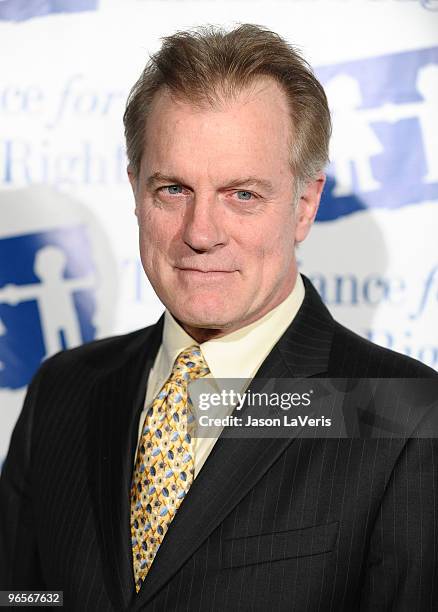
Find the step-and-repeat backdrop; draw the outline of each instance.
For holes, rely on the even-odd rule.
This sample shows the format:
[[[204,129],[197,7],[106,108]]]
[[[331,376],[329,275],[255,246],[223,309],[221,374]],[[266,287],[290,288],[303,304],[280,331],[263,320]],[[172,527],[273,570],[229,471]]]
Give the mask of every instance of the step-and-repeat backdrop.
[[[271,28],[299,47],[314,67],[329,96],[334,125],[328,182],[314,231],[298,252],[301,269],[311,278],[334,315],[346,325],[375,342],[415,357],[438,370],[438,0],[284,0],[275,2],[107,0],[0,0],[0,467],[6,453],[12,429],[20,411],[27,384],[43,359],[59,350],[108,335],[122,333],[155,322],[163,308],[144,277],[137,251],[137,230],[126,172],[122,117],[126,96],[150,53],[157,49],[161,36],[201,24],[259,23]]]

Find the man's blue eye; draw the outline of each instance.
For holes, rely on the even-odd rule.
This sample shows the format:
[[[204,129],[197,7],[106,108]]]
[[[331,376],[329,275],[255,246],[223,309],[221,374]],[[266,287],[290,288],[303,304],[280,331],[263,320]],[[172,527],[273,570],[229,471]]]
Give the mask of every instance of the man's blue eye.
[[[182,193],[182,186],[178,185],[171,185],[166,187],[166,190],[167,188],[169,194],[174,195],[176,195]]]
[[[240,190],[236,192],[238,196],[239,199],[247,201],[251,199],[253,194],[250,192],[242,190]]]

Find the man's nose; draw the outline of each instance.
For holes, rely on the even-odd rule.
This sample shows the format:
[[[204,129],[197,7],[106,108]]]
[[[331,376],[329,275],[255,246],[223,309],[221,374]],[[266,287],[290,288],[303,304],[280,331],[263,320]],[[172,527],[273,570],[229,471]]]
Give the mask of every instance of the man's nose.
[[[184,218],[184,227],[182,237],[185,243],[194,250],[205,252],[226,243],[226,235],[219,203],[218,203],[213,195],[196,195],[187,207]]]

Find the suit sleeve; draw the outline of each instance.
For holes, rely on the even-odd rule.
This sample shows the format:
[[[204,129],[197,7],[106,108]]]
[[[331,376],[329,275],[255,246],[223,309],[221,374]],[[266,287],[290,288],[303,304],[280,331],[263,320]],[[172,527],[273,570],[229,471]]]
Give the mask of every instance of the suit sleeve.
[[[373,529],[359,609],[363,612],[391,611],[404,612],[430,612],[438,610],[438,440],[436,436],[436,414],[432,415],[404,446],[392,473]]]
[[[39,561],[36,535],[37,531],[33,514],[32,499],[31,460],[33,417],[35,404],[41,377],[41,369],[34,378],[29,387],[21,413],[13,431],[7,456],[4,463],[0,478],[0,589],[4,590],[13,589],[44,589],[44,584]]]

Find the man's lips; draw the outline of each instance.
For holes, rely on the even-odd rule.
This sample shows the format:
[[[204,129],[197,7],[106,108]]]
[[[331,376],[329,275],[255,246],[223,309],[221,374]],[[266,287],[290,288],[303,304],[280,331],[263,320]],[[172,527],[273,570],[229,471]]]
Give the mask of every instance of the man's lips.
[[[234,277],[235,270],[213,269],[203,269],[191,267],[184,268],[176,267],[177,274],[182,282],[197,284],[212,283],[218,283],[227,282]]]
[[[205,269],[190,267],[177,267],[178,270],[185,272],[195,272],[203,274],[220,273],[231,273],[235,271],[235,270],[213,269]]]

